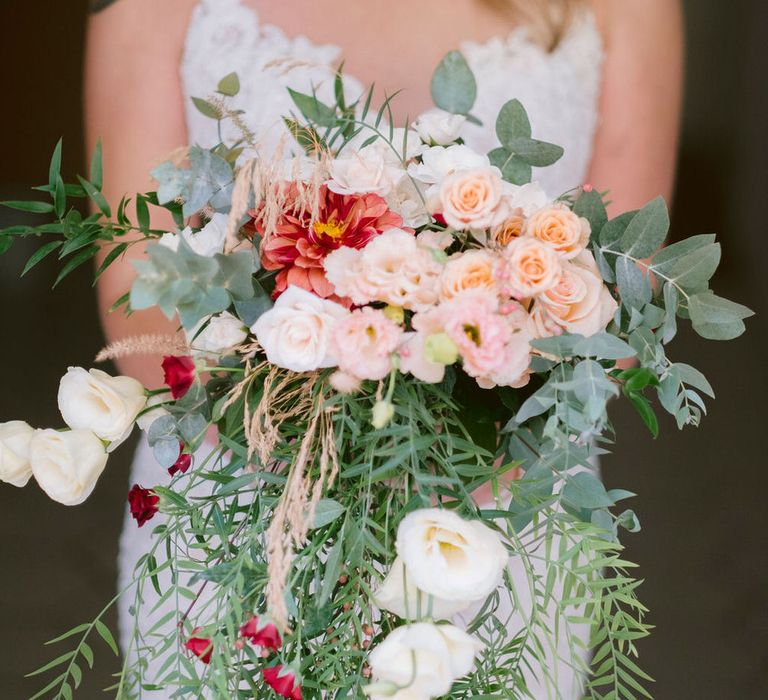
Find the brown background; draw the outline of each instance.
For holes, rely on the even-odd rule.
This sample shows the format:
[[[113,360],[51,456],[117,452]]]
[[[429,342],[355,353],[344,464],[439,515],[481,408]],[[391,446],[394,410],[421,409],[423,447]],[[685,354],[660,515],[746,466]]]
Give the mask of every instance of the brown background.
[[[620,443],[604,468],[607,481],[639,493],[633,505],[643,521],[643,532],[625,537],[629,558],[639,562],[647,583],[640,589],[657,630],[642,647],[644,665],[657,680],[654,691],[658,700],[755,700],[768,697],[768,632],[766,519],[766,357],[768,301],[766,189],[768,185],[768,94],[766,90],[768,3],[757,0],[688,0],[688,79],[678,195],[674,204],[673,230],[679,235],[717,231],[725,245],[724,263],[715,285],[723,295],[748,303],[759,312],[746,337],[727,345],[702,341],[686,332],[673,345],[671,356],[690,361],[706,373],[719,394],[701,428],[680,433],[665,417],[661,436],[655,443],[624,404],[613,407]],[[50,502],[33,484],[22,491],[0,484],[0,699],[26,699],[43,684],[22,677],[57,654],[42,642],[94,616],[113,593],[117,539],[127,485],[130,448],[125,446],[113,458],[92,499],[71,510]],[[84,1],[0,0],[2,103],[0,110],[0,199],[13,198],[46,178],[48,157],[59,135],[65,136],[65,169],[70,176],[81,171],[81,77]],[[49,291],[56,267],[45,263],[19,282],[18,275],[33,246],[20,244],[0,260],[0,377],[0,420],[24,419],[35,425],[59,425],[55,397],[58,380],[70,363],[89,366],[102,341],[88,270],[74,276],[52,295]],[[118,664],[101,645],[96,645],[96,671],[87,674],[79,698],[100,698]],[[8,212],[0,212],[0,226],[19,219]]]

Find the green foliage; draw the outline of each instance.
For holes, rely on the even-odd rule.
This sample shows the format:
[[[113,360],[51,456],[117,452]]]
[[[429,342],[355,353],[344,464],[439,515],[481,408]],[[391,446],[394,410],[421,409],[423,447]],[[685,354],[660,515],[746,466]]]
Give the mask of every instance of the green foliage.
[[[469,115],[475,103],[477,95],[477,85],[475,77],[464,57],[459,51],[450,51],[442,60],[433,74],[430,87],[432,98],[436,106],[445,111],[456,114]]]

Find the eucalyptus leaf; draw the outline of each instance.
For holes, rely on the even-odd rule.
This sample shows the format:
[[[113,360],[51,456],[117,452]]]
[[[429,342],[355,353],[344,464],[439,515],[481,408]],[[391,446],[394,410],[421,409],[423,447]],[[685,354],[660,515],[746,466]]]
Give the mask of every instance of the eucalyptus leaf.
[[[664,199],[659,197],[642,208],[631,220],[619,241],[620,248],[627,254],[637,259],[647,258],[657,251],[666,237],[669,230],[670,223],[668,210]]]
[[[437,107],[451,113],[466,115],[473,109],[477,95],[477,85],[475,77],[464,56],[458,51],[450,51],[442,60],[432,76],[430,88],[433,101]]]
[[[731,340],[741,335],[745,330],[743,319],[750,317],[755,314],[749,308],[718,296],[710,292],[706,292],[691,296],[688,301],[688,309],[694,330],[704,338],[715,340]]]
[[[549,143],[530,138],[522,137],[509,139],[504,145],[506,149],[513,153],[516,157],[529,165],[537,167],[545,167],[553,164],[562,158],[564,151],[562,147]]]
[[[608,221],[608,218],[604,201],[602,196],[597,190],[582,191],[576,200],[573,207],[573,212],[579,216],[585,218],[590,224],[593,239],[597,239],[600,233]]]
[[[496,133],[499,140],[503,146],[507,147],[517,139],[530,139],[532,132],[530,121],[527,113],[521,102],[516,98],[505,103],[502,107],[497,118],[496,125]],[[510,147],[507,150],[515,150]]]
[[[568,476],[562,492],[562,497],[565,502],[577,508],[594,509],[613,506],[614,502],[609,495],[601,481],[594,474],[587,472],[581,472]]]
[[[616,276],[619,293],[622,303],[627,309],[636,308],[641,311],[652,298],[652,289],[647,275],[638,267],[634,261],[626,257],[618,257],[616,264]]]
[[[235,97],[240,91],[240,82],[237,73],[233,72],[223,78],[219,83],[216,90],[221,94],[228,97]]]
[[[515,185],[523,185],[531,182],[532,176],[532,166],[523,160],[504,147],[500,147],[491,151],[488,155],[492,165],[496,166],[501,171],[503,179]]]

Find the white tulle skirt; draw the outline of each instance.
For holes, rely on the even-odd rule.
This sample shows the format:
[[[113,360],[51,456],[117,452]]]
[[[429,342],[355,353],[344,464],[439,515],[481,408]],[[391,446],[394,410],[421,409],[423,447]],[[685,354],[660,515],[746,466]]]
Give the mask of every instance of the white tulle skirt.
[[[123,654],[128,656],[132,663],[138,661],[137,649],[132,640],[137,630],[149,645],[156,645],[158,631],[146,636],[164,618],[168,618],[161,626],[163,636],[173,631],[188,602],[185,598],[177,601],[173,598],[158,606],[160,598],[152,585],[148,583],[143,587],[142,615],[139,619],[132,613],[135,602],[134,588],[130,587],[137,561],[153,547],[152,530],[163,521],[160,513],[139,529],[126,508],[119,550],[119,590],[130,588],[118,601],[119,638]],[[524,673],[530,694],[537,700],[561,699],[566,700],[577,700],[582,697],[583,676],[568,661],[571,647],[564,633],[547,652],[550,678],[555,680],[557,691],[553,690],[553,680],[545,681],[540,673]],[[527,569],[518,557],[512,557],[508,566],[520,603],[516,610],[506,595],[502,596],[496,615],[499,620],[509,620],[510,634],[517,634],[524,628],[532,607],[531,577],[538,579],[541,585],[546,578],[545,563],[540,559],[532,559]],[[130,483],[147,487],[170,484],[170,478],[166,470],[157,464],[146,441],[142,440],[137,449],[133,463]],[[158,684],[162,679],[160,674],[163,659],[148,660],[143,675],[145,682]],[[140,697],[147,700],[167,700],[174,690],[163,691],[142,690]],[[571,637],[577,637],[585,646],[588,640],[588,627],[583,625],[571,628]],[[171,584],[171,573],[167,570],[158,574],[160,590],[165,592]],[[460,626],[468,625],[476,611],[470,610],[453,620]],[[547,610],[550,621],[558,614],[551,604]],[[198,452],[197,460],[203,459],[208,455]],[[558,592],[556,587],[552,595],[557,600]],[[158,562],[164,559],[162,551],[158,556]],[[558,551],[556,542],[552,551]]]

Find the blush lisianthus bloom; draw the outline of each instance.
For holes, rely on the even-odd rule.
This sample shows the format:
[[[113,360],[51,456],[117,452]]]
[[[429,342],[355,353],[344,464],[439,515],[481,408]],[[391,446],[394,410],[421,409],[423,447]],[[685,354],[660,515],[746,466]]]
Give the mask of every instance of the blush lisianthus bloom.
[[[351,313],[338,321],[335,327],[333,336],[334,352],[341,370],[361,379],[380,380],[387,376],[392,369],[392,355],[400,343],[403,333],[402,327],[388,318],[381,310],[365,307]]]
[[[146,404],[146,393],[143,386],[135,379],[124,376],[113,377],[98,369],[87,370],[77,367],[70,367],[60,382],[58,397],[58,404],[61,414],[68,426],[74,430],[81,429],[90,430],[98,437],[110,443],[110,452],[126,439],[132,430],[137,417]]]
[[[498,169],[491,167],[456,172],[446,177],[440,185],[441,214],[448,225],[458,230],[482,230],[492,228],[503,222],[509,213],[509,208],[504,200],[505,184]]]
[[[413,583],[406,570],[401,557],[396,557],[385,579],[375,593],[374,602],[380,608],[393,613],[406,620],[417,620],[427,618],[438,620],[448,620],[458,613],[471,606],[474,601],[459,600],[451,601],[429,595],[417,588]]]
[[[524,233],[552,246],[562,258],[567,260],[574,258],[582,252],[589,243],[590,233],[590,225],[586,219],[577,215],[566,204],[555,204],[550,207],[542,209],[531,215],[526,222]]]
[[[374,682],[363,691],[373,700],[392,698],[403,700],[414,698],[429,700],[447,695],[455,681],[471,672],[474,665],[476,654],[483,648],[481,643],[454,625],[421,622],[396,628],[370,653],[369,660]]]
[[[0,481],[19,487],[25,486],[33,474],[29,462],[29,449],[32,438],[36,430],[23,421],[14,420],[0,424]]]
[[[438,108],[434,108],[422,113],[413,123],[413,127],[424,143],[434,146],[447,146],[458,140],[466,120],[465,116],[450,113]]]
[[[547,291],[556,285],[561,273],[561,265],[559,257],[553,246],[529,236],[517,237],[502,250],[502,261],[497,270],[497,278],[508,286],[510,295],[518,299],[525,299]]]
[[[390,210],[386,200],[376,194],[354,195],[344,195],[333,192],[324,186],[320,189],[317,218],[313,222],[309,211],[295,211],[289,200],[285,207],[285,212],[278,221],[275,232],[263,239],[261,250],[262,263],[265,269],[278,271],[273,297],[277,297],[292,285],[309,291],[322,298],[336,298],[336,291],[324,274],[323,261],[332,251],[345,247],[356,249],[361,248],[384,231],[402,225],[402,217]],[[251,211],[250,215],[255,217],[251,225],[261,236],[265,234],[258,211]]]
[[[497,533],[480,520],[465,520],[453,511],[437,508],[429,508],[411,512],[403,519],[398,528],[395,550],[402,560],[409,577],[418,589],[446,601],[483,601],[501,584],[503,572],[508,563],[508,553]]]
[[[406,339],[400,350],[400,368],[402,372],[411,374],[418,380],[428,383],[438,383],[442,381],[445,375],[445,367],[456,361],[458,350],[455,344],[444,332],[444,316],[441,306],[436,306],[414,315],[412,322],[413,332],[406,334]],[[430,341],[438,338],[443,340],[444,344],[452,344],[454,353],[445,352],[440,355],[451,355],[447,358],[437,357],[430,349]]]
[[[478,289],[496,293],[498,285],[494,273],[496,258],[492,253],[484,249],[475,249],[453,255],[447,262],[441,272],[439,294],[442,301],[451,300],[466,290]]]
[[[442,268],[430,250],[421,247],[413,234],[401,229],[390,229],[374,239],[361,251],[341,249],[330,254],[325,261],[326,276],[341,295],[348,296],[357,306],[379,301],[394,306],[416,311],[431,307],[438,299],[438,279]]]
[[[401,216],[403,220],[403,226],[416,229],[427,224],[432,220],[426,205],[426,194],[423,186],[419,186],[409,175],[403,175],[398,181],[387,197],[387,202],[391,210]]]
[[[299,373],[337,365],[337,359],[333,353],[332,340],[338,320],[350,314],[346,308],[332,301],[321,298],[299,287],[291,286],[278,298],[273,308],[261,315],[252,328],[270,363]]]
[[[592,255],[589,251],[584,251],[570,262],[564,262],[561,275],[556,285],[546,292],[536,297],[532,314],[538,337],[545,337],[565,332],[589,336],[604,330],[613,317],[619,305],[605,285]]]
[[[51,499],[68,506],[77,505],[85,501],[92,492],[107,463],[108,455],[101,440],[91,430],[81,429],[61,432],[49,429],[37,431],[31,440],[29,454],[30,463],[34,477],[39,485]]]
[[[464,145],[453,145],[446,148],[438,146],[427,149],[421,154],[421,163],[415,163],[408,166],[408,173],[417,180],[428,185],[439,185],[446,178],[455,172],[476,169],[490,168],[490,161],[487,156],[479,153]]]

